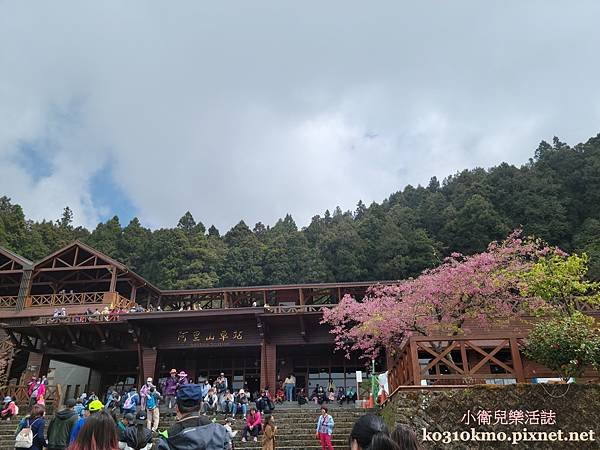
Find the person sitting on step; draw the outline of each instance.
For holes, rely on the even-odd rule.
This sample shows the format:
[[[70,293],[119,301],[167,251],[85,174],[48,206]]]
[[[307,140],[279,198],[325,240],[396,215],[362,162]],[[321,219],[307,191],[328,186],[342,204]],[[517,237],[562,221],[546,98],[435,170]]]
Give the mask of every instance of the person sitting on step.
[[[256,407],[252,407],[246,419],[246,424],[243,429],[242,442],[246,442],[249,432],[253,437],[253,441],[256,442],[261,430],[261,413],[257,411]]]

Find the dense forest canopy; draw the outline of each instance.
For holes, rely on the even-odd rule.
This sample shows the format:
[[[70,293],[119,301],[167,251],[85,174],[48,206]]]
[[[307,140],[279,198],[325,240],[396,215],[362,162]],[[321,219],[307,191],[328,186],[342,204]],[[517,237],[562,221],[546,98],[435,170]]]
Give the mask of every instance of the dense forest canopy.
[[[469,254],[483,251],[490,241],[504,238],[514,228],[522,226],[526,234],[532,234],[567,251],[586,252],[590,258],[590,276],[600,280],[600,134],[584,143],[571,147],[554,138],[552,144],[542,141],[529,162],[520,168],[504,163],[487,170],[478,168],[457,173],[440,182],[434,176],[426,187],[408,185],[379,204],[375,202],[368,206],[359,201],[355,211],[343,211],[339,208],[314,217],[307,227],[299,229],[289,214],[270,227],[259,222],[251,229],[243,220],[223,235],[213,226],[207,228],[187,211],[175,227],[152,230],[143,227],[136,217],[124,227],[116,216],[91,231],[73,225],[72,211],[67,207],[59,220],[38,222],[27,219],[21,207],[6,197],[0,197],[0,244],[34,261],[78,238],[120,261],[152,282],[164,289],[337,281],[394,280],[415,276],[424,269],[438,265],[451,251]]]

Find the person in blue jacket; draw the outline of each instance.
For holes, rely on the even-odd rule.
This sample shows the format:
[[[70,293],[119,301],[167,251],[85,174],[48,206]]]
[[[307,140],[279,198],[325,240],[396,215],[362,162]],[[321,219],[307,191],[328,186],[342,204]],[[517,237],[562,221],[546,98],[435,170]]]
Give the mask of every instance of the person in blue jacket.
[[[85,410],[84,417],[79,419],[76,423],[71,433],[69,444],[70,446],[75,440],[80,430],[83,426],[87,417],[91,415],[96,413],[104,408],[104,406],[101,401],[97,400],[93,400],[88,404],[88,408]]]
[[[29,450],[42,450],[46,444],[46,440],[44,436],[45,421],[44,417],[45,413],[45,407],[36,403],[31,409],[29,416],[24,418],[20,421],[15,434],[15,438],[23,428],[30,427],[33,435],[33,443]]]

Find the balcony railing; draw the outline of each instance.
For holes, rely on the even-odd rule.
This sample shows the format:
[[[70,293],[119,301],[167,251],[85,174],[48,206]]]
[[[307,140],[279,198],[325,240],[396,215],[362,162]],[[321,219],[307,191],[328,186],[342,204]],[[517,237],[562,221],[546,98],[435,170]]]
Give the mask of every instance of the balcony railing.
[[[18,296],[0,296],[0,309],[12,309],[14,310],[16,308]]]
[[[59,324],[63,325],[68,324],[99,324],[104,323],[119,322],[123,321],[124,314],[111,313],[107,314],[92,315],[82,314],[53,317],[55,316],[42,316],[31,320],[31,325],[54,325]]]
[[[269,307],[265,307],[265,312],[270,312],[274,314],[289,314],[300,313],[321,312],[325,309],[330,308],[335,305],[327,305],[324,304],[320,305],[281,305]]]
[[[55,307],[60,306],[75,305],[100,304],[104,302],[105,292],[83,292],[81,293],[68,293],[50,294],[32,295],[29,297],[30,301],[30,306],[35,307],[53,306]]]

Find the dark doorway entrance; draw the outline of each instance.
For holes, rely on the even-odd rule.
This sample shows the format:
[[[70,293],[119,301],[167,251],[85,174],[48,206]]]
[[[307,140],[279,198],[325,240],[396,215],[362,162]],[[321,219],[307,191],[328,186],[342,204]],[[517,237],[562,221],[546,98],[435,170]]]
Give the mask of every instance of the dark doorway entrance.
[[[254,402],[256,399],[256,394],[259,393],[260,387],[260,375],[258,374],[254,374],[256,375],[251,375],[247,376],[245,381],[246,383],[246,388],[250,394],[252,398],[251,398]]]
[[[242,388],[247,389],[252,393],[260,388],[260,347],[246,346],[248,347],[233,347],[207,348],[180,350],[169,350],[159,351],[158,360],[158,374],[160,380],[167,378],[170,368],[176,368],[177,371],[184,370],[188,375],[190,380],[194,382],[202,382],[206,379],[213,383],[220,373],[224,373],[228,380],[230,390],[236,391]]]

